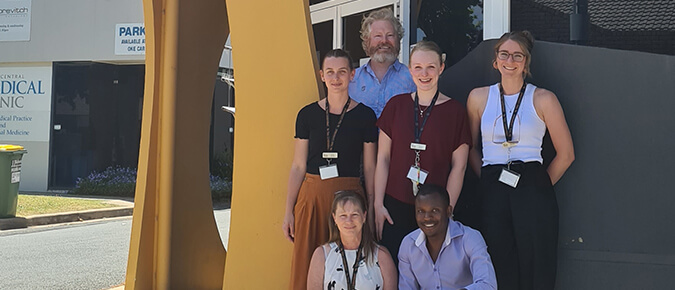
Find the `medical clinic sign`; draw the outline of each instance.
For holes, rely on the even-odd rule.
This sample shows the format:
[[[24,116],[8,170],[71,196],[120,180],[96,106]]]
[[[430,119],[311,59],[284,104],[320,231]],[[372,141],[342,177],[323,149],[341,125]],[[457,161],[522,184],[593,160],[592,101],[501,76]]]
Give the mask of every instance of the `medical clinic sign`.
[[[115,31],[115,55],[145,55],[145,28],[143,23],[132,23],[130,24],[117,24]]]
[[[49,141],[51,108],[52,68],[48,67],[0,67],[0,143],[28,141]]]

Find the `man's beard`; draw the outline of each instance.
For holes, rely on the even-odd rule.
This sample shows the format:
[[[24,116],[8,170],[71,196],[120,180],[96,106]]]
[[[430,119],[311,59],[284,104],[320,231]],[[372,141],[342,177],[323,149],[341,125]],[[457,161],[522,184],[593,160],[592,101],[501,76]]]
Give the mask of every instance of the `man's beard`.
[[[371,48],[371,52],[370,55],[371,59],[379,63],[382,63],[393,62],[397,59],[399,50],[398,47],[390,45],[386,45],[390,47],[390,52],[379,52],[380,47],[385,46],[385,45],[379,45],[376,47]]]

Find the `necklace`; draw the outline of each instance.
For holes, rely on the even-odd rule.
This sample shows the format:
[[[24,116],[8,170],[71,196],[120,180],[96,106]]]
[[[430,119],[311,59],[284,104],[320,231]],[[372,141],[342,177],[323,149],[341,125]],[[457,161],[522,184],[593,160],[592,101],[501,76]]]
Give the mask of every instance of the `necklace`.
[[[422,109],[422,106],[420,105],[418,105],[418,108],[420,117],[423,117],[424,111],[425,110],[428,108],[428,107],[424,109]]]

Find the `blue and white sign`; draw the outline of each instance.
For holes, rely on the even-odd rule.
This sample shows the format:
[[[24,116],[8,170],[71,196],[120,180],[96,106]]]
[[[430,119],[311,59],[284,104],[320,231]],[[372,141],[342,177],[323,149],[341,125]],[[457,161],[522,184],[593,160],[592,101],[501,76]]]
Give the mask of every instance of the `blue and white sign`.
[[[117,24],[115,31],[115,55],[145,55],[145,28],[143,23],[128,23],[126,24]]]
[[[40,141],[45,142],[49,141],[52,91],[52,66],[47,66],[34,67],[0,67],[0,143],[10,143],[26,141]]]
[[[0,3],[0,41],[30,41],[31,21],[31,0],[2,0]]]

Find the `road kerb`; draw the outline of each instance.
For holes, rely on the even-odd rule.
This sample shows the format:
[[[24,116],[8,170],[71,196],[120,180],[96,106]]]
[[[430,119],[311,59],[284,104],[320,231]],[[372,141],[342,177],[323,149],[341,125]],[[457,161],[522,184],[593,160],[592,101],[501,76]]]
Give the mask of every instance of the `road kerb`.
[[[49,214],[35,215],[31,216],[0,219],[0,230],[16,229],[43,225],[63,223],[97,219],[125,216],[129,216],[133,214],[133,205],[129,206],[111,208],[97,209],[69,212]]]

